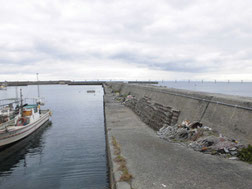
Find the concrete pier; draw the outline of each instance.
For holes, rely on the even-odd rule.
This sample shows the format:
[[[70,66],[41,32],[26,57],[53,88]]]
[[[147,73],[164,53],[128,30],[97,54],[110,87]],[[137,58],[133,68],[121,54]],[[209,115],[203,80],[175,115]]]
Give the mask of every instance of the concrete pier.
[[[119,91],[121,95],[126,95],[130,94],[134,96],[138,99],[140,99],[146,96],[146,97],[150,98],[157,103],[168,106],[180,111],[178,122],[180,123],[185,120],[196,121],[200,121],[205,125],[217,130],[221,133],[225,134],[225,136],[238,140],[246,144],[252,144],[252,98],[248,97],[243,97],[219,94],[200,92],[169,88],[161,87],[157,87],[148,85],[139,85],[120,83],[108,83],[111,88],[115,91]]]
[[[110,88],[105,86],[105,94],[104,98],[106,127],[107,136],[111,178],[112,182],[112,188],[124,189],[128,188],[141,189],[188,188],[236,188],[249,189],[252,185],[252,166],[243,162],[225,159],[214,156],[196,152],[177,143],[172,143],[161,139],[156,135],[155,131],[142,122],[138,116],[128,108],[115,100]],[[123,183],[120,179],[120,172],[117,164],[114,160],[115,156],[115,151],[113,145],[113,136],[120,146],[121,154],[126,160],[129,172],[134,177],[130,180]]]

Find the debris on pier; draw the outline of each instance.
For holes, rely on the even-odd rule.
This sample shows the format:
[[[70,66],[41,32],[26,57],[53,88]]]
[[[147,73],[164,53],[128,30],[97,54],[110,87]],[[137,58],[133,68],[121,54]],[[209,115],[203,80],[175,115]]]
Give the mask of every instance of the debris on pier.
[[[182,124],[177,124],[173,126],[166,125],[160,129],[157,133],[159,137],[169,141],[179,142],[183,142],[189,147],[197,151],[198,151],[214,155],[219,155],[233,159],[236,159],[230,157],[237,157],[238,153],[244,146],[234,139],[230,139],[226,137],[209,127],[205,126],[199,122],[191,122],[187,120],[180,123]]]

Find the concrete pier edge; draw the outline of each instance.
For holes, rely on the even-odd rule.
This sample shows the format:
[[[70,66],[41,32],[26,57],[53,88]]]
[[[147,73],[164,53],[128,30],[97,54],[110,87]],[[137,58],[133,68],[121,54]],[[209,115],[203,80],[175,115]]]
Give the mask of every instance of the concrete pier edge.
[[[103,100],[103,104],[104,120],[104,125],[105,135],[106,147],[107,163],[109,174],[109,181],[110,187],[111,189],[115,189],[115,181],[113,171],[113,162],[111,158],[111,147],[109,143],[108,133],[106,121],[106,117],[105,102],[105,89],[104,85],[102,85],[104,93]]]
[[[104,84],[103,86],[102,84],[104,93],[103,100],[104,118],[104,122],[105,136],[106,146],[107,162],[109,173],[109,180],[110,188],[113,189],[131,189],[131,187],[128,182],[120,181],[120,175],[121,175],[120,171],[117,170],[119,166],[118,164],[112,160],[116,157],[114,154],[114,148],[112,142],[112,136],[109,135],[107,125],[106,113],[105,94],[106,94]]]

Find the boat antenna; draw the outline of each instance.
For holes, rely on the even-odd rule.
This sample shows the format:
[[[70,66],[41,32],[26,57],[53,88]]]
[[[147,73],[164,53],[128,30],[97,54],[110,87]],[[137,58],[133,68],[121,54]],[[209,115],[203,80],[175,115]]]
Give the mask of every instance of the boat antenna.
[[[40,93],[39,86],[39,82],[38,81],[39,81],[38,77],[39,73],[36,73],[37,77],[37,83],[38,94],[38,98],[40,98]]]

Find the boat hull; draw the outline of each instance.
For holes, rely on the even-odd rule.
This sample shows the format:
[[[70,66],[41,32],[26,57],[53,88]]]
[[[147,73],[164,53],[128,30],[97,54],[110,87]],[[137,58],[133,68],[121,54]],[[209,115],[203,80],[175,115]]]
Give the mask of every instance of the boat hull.
[[[50,112],[49,110],[47,111],[41,115],[39,119],[33,123],[29,124],[25,126],[16,126],[19,127],[18,129],[6,132],[0,134],[0,147],[2,147],[11,144],[20,140],[26,137],[32,133],[45,123],[45,122],[49,120],[50,116]]]

